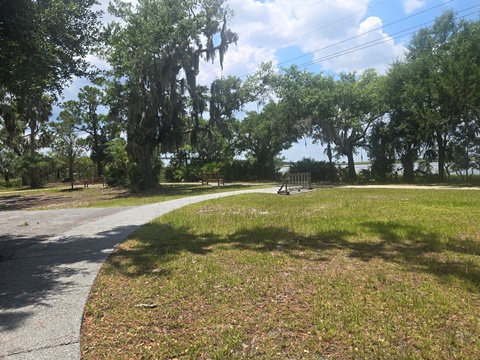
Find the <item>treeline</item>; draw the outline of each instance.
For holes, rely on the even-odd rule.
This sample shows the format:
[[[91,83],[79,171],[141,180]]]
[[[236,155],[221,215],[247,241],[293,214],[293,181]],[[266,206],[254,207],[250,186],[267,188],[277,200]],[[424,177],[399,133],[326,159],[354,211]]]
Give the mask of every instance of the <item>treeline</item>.
[[[427,171],[429,162],[438,162],[437,181],[444,181],[452,172],[468,178],[472,170],[480,168],[479,114],[480,108],[480,22],[463,20],[450,11],[437,18],[433,26],[419,31],[411,40],[405,57],[393,63],[384,76],[369,68],[361,73],[344,73],[337,76],[313,73],[294,67],[277,71],[269,64],[262,64],[256,73],[243,80],[232,76],[215,80],[209,87],[197,84],[201,61],[217,61],[221,67],[228,47],[237,41],[238,35],[228,28],[228,20],[232,15],[223,0],[173,1],[148,0],[135,7],[115,1],[108,10],[120,20],[100,29],[99,14],[91,10],[94,1],[53,0],[49,2],[22,1],[2,3],[0,25],[1,42],[0,81],[0,169],[7,183],[12,176],[21,176],[25,184],[38,188],[45,180],[105,175],[109,184],[141,189],[156,186],[161,176],[170,181],[196,181],[201,172],[220,171],[230,180],[274,179],[281,164],[280,153],[302,138],[310,137],[324,146],[328,162],[322,165],[308,159],[295,165],[299,168],[324,169],[330,181],[358,181],[353,158],[360,149],[365,149],[372,164],[369,179],[387,182],[394,171],[395,162],[401,161],[403,181],[415,181],[415,164],[420,160]],[[76,100],[58,101],[58,95],[73,76],[89,76],[93,84],[80,89]],[[93,50],[110,64],[109,72],[94,71],[83,59]],[[349,163],[341,177],[333,164],[344,156]],[[248,112],[242,120],[237,119],[249,103],[257,103],[259,111]],[[54,103],[60,104],[61,111],[57,119],[50,119]],[[36,21],[35,16],[49,16],[50,22]],[[161,162],[167,153],[170,158],[168,168]],[[36,32],[36,41],[25,36]]]

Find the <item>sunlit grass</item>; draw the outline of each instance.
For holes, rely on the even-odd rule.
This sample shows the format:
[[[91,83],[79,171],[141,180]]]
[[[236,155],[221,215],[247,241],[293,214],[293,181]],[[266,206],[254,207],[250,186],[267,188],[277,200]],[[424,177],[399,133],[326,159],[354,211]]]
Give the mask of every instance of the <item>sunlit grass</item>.
[[[112,358],[193,359],[316,359],[323,358],[346,359],[476,359],[480,353],[480,224],[480,191],[471,190],[319,189],[312,193],[290,196],[250,194],[196,204],[170,213],[140,229],[118,248],[104,267],[96,282],[86,309],[83,327],[82,350],[84,359]]]

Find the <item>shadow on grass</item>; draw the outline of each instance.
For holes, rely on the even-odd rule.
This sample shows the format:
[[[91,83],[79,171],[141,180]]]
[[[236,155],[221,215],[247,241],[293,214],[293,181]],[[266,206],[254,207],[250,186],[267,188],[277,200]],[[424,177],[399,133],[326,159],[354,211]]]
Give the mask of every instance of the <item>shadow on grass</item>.
[[[250,185],[240,184],[228,184],[224,186],[215,186],[195,184],[165,184],[155,188],[133,193],[127,193],[119,195],[117,198],[145,198],[161,196],[166,198],[175,197],[194,196],[227,191],[244,190],[254,187]]]
[[[480,252],[480,244],[473,240],[452,239],[442,240],[439,234],[427,233],[421,228],[396,222],[364,222],[363,226],[369,234],[369,240],[356,240],[365,238],[363,234],[339,230],[319,233],[314,236],[307,236],[279,227],[261,227],[241,230],[224,238],[212,233],[196,235],[186,228],[173,228],[166,224],[150,223],[135,238],[140,240],[140,244],[132,249],[119,249],[112,255],[110,264],[126,276],[134,277],[147,274],[187,252],[200,255],[205,255],[218,250],[216,246],[261,252],[278,252],[308,261],[332,261],[336,251],[344,251],[348,257],[367,262],[378,259],[399,265],[404,270],[432,274],[441,281],[450,282],[453,278],[459,280],[467,290],[480,293],[480,268],[477,256]],[[168,275],[169,271],[163,271],[158,275]],[[454,253],[453,257],[445,253]]]
[[[101,194],[102,198],[98,198],[98,192],[92,198],[92,193],[82,186],[74,187],[72,190],[69,185],[65,188],[55,187],[57,193],[62,195],[55,196],[55,192],[45,196],[41,191],[36,193],[8,194],[0,195],[0,211],[26,210],[39,208],[60,203],[68,204],[68,200],[75,201],[80,199],[93,201],[96,207],[102,207],[117,206],[110,201],[126,199],[151,199],[146,202],[157,202],[192,196],[219,193],[228,191],[243,190],[255,187],[251,185],[237,184],[228,184],[224,186],[202,186],[198,184],[166,184],[159,187],[136,193],[132,193],[124,189],[114,188],[100,188],[106,191]],[[139,201],[134,200],[132,205],[144,204],[145,202]],[[68,194],[72,194],[72,198],[68,198]],[[68,205],[64,205],[61,207],[68,207]],[[46,190],[50,188],[41,188]],[[123,203],[119,206],[125,206]]]
[[[29,209],[38,207],[45,203],[50,203],[56,201],[62,201],[65,199],[60,196],[52,196],[45,198],[40,194],[38,195],[6,195],[0,196],[0,211],[28,210]]]
[[[59,192],[63,193],[67,193],[83,191],[84,189],[84,187],[73,187],[75,188],[67,187],[69,188],[59,190]]]

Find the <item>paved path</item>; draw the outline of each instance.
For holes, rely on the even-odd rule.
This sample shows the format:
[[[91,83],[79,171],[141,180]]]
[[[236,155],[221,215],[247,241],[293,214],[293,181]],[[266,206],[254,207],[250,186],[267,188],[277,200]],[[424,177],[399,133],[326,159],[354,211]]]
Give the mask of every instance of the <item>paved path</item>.
[[[73,360],[80,359],[80,331],[83,312],[92,285],[103,263],[116,246],[138,227],[172,210],[201,201],[252,192],[275,193],[277,188],[228,192],[192,197],[148,205],[123,208],[54,210],[0,212],[0,359],[11,360],[49,360],[64,359]]]

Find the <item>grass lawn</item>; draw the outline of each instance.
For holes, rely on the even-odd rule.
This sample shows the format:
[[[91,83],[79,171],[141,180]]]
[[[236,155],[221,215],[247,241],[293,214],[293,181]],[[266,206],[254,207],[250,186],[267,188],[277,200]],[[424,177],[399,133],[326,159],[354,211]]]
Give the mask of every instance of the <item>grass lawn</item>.
[[[352,189],[330,188],[293,196],[250,194],[200,203],[172,212],[141,228],[120,245],[104,266],[95,284],[85,311],[81,343],[83,359],[439,359],[479,359],[480,353],[480,190],[385,189]]]

